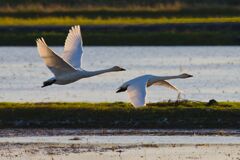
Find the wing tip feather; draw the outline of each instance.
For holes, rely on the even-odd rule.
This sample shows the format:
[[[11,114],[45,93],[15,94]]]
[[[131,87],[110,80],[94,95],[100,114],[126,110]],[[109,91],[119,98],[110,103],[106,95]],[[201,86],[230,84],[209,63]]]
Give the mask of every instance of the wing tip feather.
[[[36,41],[37,47],[39,47],[41,45],[47,47],[47,45],[43,37],[39,37],[41,38],[37,38]]]

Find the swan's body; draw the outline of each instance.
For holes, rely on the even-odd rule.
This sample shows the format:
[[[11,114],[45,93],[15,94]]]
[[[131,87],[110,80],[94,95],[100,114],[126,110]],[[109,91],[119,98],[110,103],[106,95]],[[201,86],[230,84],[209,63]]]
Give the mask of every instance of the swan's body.
[[[38,51],[40,56],[44,61],[47,66],[54,75],[55,76],[51,78],[43,83],[43,87],[53,84],[65,85],[66,84],[72,83],[80,79],[90,77],[109,72],[123,71],[126,69],[116,66],[108,69],[95,71],[87,71],[82,69],[81,66],[81,62],[83,51],[82,43],[82,39],[80,30],[80,26],[75,26],[70,29],[67,37],[65,42],[64,51],[61,58],[60,56],[59,56],[50,49],[45,42],[43,38],[38,39],[36,40],[37,46]]]
[[[172,76],[162,76],[146,75],[140,76],[128,81],[121,85],[117,91],[117,93],[127,91],[129,98],[132,104],[136,107],[144,106],[145,104],[146,91],[146,87],[149,87],[153,85],[158,85],[166,87],[172,89],[176,91],[180,94],[181,92],[180,90],[165,80],[181,78],[187,78],[192,77],[192,75],[186,74],[180,74],[182,75]]]

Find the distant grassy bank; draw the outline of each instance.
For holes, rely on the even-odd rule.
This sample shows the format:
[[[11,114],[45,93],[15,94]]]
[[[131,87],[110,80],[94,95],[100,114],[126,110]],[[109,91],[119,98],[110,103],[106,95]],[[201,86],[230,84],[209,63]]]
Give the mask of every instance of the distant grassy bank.
[[[34,13],[47,13],[51,14],[60,13],[70,14],[74,12],[92,12],[90,13],[98,12],[98,16],[104,16],[98,11],[107,11],[113,13],[104,14],[110,16],[114,15],[114,12],[129,12],[128,14],[135,12],[143,12],[137,15],[146,16],[145,12],[156,12],[159,14],[163,13],[167,13],[178,15],[186,13],[185,15],[198,15],[202,16],[217,15],[228,15],[239,14],[239,8],[240,2],[237,0],[203,0],[199,1],[193,0],[139,0],[133,0],[129,1],[125,0],[71,0],[53,0],[49,1],[45,0],[38,0],[37,2],[32,0],[0,0],[0,13],[28,13],[28,16],[34,15]]]
[[[212,104],[201,102],[165,102],[148,104],[148,107],[134,108],[128,103],[117,102],[115,103],[0,103],[0,128],[7,128],[15,127],[19,128],[32,127],[69,128],[198,128],[226,128],[239,129],[240,125],[240,102],[228,102],[212,103]]]
[[[96,30],[82,30],[84,45],[240,45],[240,33],[239,29],[232,29],[231,23],[240,24],[240,1],[234,0],[204,0],[200,1],[190,0],[134,0],[130,1],[124,0],[68,0],[54,0],[50,1],[44,0],[39,0],[37,3],[32,0],[2,0],[0,3],[0,33],[1,37],[0,46],[30,46],[35,45],[35,38],[42,36],[47,39],[48,45],[63,45],[68,31],[68,26],[75,25],[87,26],[90,28],[96,28]],[[202,27],[193,30],[191,26],[206,24],[206,26],[217,23],[219,27]],[[67,30],[48,30],[48,26],[52,27],[65,26]],[[98,30],[98,26],[118,26],[111,29],[104,29]],[[41,30],[35,29],[28,30],[28,27],[46,27],[46,30]],[[170,25],[166,27],[156,29],[156,25]],[[143,26],[155,26],[147,29],[138,29]],[[26,27],[26,29],[16,30],[12,27]],[[177,25],[182,23],[183,26],[172,28],[171,25]],[[126,26],[138,26],[128,29],[121,29]],[[221,25],[231,24],[223,29]],[[4,27],[9,29],[2,30]]]
[[[179,24],[184,23],[182,24],[190,23],[188,24],[201,23],[239,23],[240,21],[240,17],[208,17],[210,18],[203,17],[195,18],[187,17],[173,18],[175,17],[170,18],[164,17],[149,18],[131,17],[125,17],[107,18],[103,18],[99,17],[95,18],[77,17],[52,17],[30,18],[24,18],[4,17],[0,17],[0,26],[55,26],[64,25],[66,26],[79,24],[84,25],[147,25],[168,24]]]

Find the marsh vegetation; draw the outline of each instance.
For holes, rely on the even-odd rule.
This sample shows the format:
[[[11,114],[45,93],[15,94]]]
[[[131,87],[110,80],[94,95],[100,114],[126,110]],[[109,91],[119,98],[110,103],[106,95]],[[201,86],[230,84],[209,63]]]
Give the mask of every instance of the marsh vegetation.
[[[61,127],[72,128],[239,128],[240,104],[239,102],[224,102],[210,103],[200,102],[184,101],[182,102],[171,102],[151,103],[146,106],[147,107],[135,108],[130,104],[121,102],[111,103],[0,103],[0,121],[1,119],[0,127],[4,128],[13,127],[53,127],[57,128]]]
[[[108,0],[95,1],[91,0],[85,1],[81,0],[73,1],[50,1],[41,0],[36,3],[30,0],[19,1],[13,0],[4,0],[0,2],[0,27],[6,30],[0,32],[2,39],[0,45],[35,45],[34,41],[37,37],[46,35],[50,38],[52,45],[60,45],[58,39],[62,39],[64,32],[49,32],[48,29],[40,31],[21,31],[17,32],[11,29],[20,26],[24,27],[29,26],[37,27],[40,26],[66,26],[78,24],[82,26],[87,25],[92,26],[106,26],[110,25],[121,26],[135,25],[140,26],[144,25],[189,24],[213,24],[218,23],[219,28],[212,27],[197,31],[188,27],[179,27],[175,29],[162,30],[160,26],[158,31],[152,31],[151,28],[139,31],[140,33],[133,33],[132,30],[124,30],[117,28],[110,30],[101,31],[97,29],[88,33],[83,33],[84,39],[86,45],[239,45],[239,31],[231,30],[231,24],[240,22],[240,15],[239,2],[234,0],[223,0],[219,1],[215,0],[211,1],[207,0],[200,1],[184,0],[159,1],[155,0],[148,1],[144,0],[124,1]],[[229,24],[227,31],[221,28],[222,24]],[[181,32],[181,28],[185,28],[185,32]],[[10,26],[10,30],[6,31]]]

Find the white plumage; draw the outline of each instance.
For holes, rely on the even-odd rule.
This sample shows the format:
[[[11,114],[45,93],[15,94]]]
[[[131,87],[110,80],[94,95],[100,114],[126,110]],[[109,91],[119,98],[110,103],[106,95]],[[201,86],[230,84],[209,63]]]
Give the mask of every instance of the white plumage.
[[[82,39],[80,28],[80,26],[75,26],[70,29],[67,37],[65,42],[64,51],[61,57],[50,49],[47,45],[43,38],[36,39],[37,47],[40,56],[44,61],[47,66],[54,75],[55,76],[51,78],[43,83],[43,87],[53,84],[60,84],[62,85],[71,83],[76,81],[80,79],[90,77],[109,72],[123,71],[126,70],[122,68],[117,66],[107,69],[94,71],[87,71],[82,69],[81,66],[82,56],[83,54]]]
[[[179,98],[180,94],[182,91],[177,88],[173,85],[166,81],[166,80],[170,79],[183,78],[188,78],[193,76],[185,73],[180,75],[174,76],[162,76],[146,75],[140,76],[128,81],[121,85],[117,91],[117,93],[127,91],[130,102],[136,107],[145,106],[146,88],[151,86],[153,85],[157,85],[166,87],[174,90],[178,92],[178,96]]]
[[[82,42],[82,38],[80,28],[80,26],[75,26],[70,29],[67,37],[65,42],[64,51],[62,56],[65,61],[69,63],[75,68],[81,69],[81,60],[83,52],[83,46],[82,48],[83,43]]]

